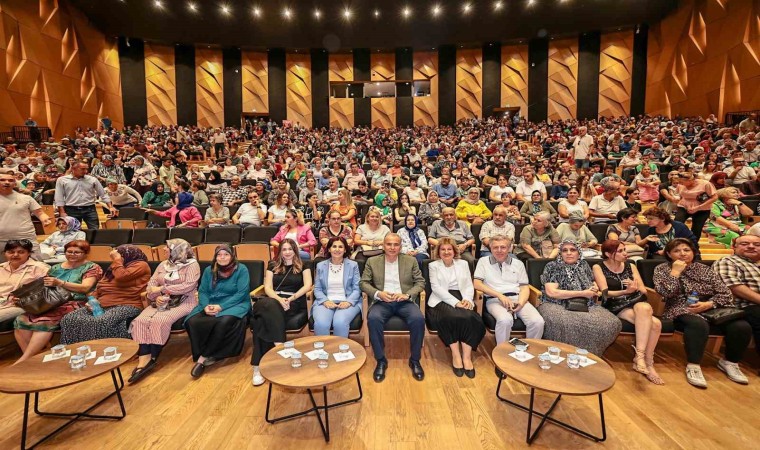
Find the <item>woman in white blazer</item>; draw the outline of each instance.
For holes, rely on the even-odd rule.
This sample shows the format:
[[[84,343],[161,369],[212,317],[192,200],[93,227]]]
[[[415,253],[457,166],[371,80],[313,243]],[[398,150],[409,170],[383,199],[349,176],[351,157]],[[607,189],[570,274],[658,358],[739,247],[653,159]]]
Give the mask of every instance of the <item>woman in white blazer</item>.
[[[314,292],[315,301],[311,311],[314,319],[314,331],[316,335],[329,335],[331,326],[335,336],[348,337],[351,322],[361,311],[362,304],[361,291],[359,286],[360,276],[358,265],[355,261],[347,259],[348,245],[343,237],[337,236],[329,240],[326,248],[331,258],[316,265],[316,278]]]
[[[427,303],[427,310],[431,321],[438,330],[438,336],[452,351],[452,363],[453,371],[458,378],[466,375],[470,378],[475,378],[475,371],[471,356],[473,348],[477,348],[486,332],[482,318],[474,309],[474,288],[468,262],[459,258],[458,246],[453,239],[446,237],[439,240],[438,250],[440,259],[429,263],[429,275],[432,292]]]

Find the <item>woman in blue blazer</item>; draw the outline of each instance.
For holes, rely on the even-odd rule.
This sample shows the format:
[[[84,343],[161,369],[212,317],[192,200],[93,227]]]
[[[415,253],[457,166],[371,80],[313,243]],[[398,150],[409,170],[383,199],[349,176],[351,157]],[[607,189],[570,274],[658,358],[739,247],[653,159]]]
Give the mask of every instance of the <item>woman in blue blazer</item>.
[[[332,237],[326,247],[331,258],[316,265],[316,279],[314,293],[315,300],[312,310],[312,316],[314,320],[314,330],[316,335],[330,335],[331,324],[335,336],[347,337],[349,333],[349,325],[356,315],[361,313],[361,291],[359,286],[360,276],[358,264],[354,261],[346,258],[348,246],[344,238],[340,237]]]

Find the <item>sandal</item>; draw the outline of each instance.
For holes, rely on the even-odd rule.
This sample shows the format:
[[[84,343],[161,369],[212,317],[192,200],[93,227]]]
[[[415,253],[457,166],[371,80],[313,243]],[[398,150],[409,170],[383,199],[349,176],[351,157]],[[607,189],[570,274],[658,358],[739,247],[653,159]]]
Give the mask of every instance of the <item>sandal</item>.
[[[634,371],[640,373],[644,375],[648,375],[649,373],[645,360],[645,355],[644,351],[638,350],[635,346],[631,346],[634,348],[635,354],[632,367]]]
[[[646,376],[647,380],[654,384],[659,385],[665,385],[664,381],[654,369],[653,365],[651,363],[647,362],[647,367],[649,371],[649,372]]]

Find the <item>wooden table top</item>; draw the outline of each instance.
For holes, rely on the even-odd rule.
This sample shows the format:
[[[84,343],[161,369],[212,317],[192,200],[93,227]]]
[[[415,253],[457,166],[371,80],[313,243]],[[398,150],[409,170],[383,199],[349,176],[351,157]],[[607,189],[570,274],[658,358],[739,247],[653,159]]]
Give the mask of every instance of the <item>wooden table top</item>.
[[[344,379],[356,373],[366,363],[366,352],[362,345],[350,339],[334,336],[309,336],[294,340],[296,350],[302,353],[302,366],[298,368],[292,368],[290,359],[284,358],[276,352],[283,349],[282,345],[277,346],[265,354],[260,363],[260,370],[263,377],[272,383],[283,386],[297,388],[310,388],[326,386]],[[330,353],[329,366],[325,369],[320,369],[317,364],[319,360],[310,360],[304,353],[314,350],[313,344],[320,341],[325,343],[324,350]],[[338,353],[340,344],[348,344],[350,351],[355,355],[354,359],[337,363],[331,354]]]
[[[576,347],[571,345],[547,340],[535,339],[521,339],[529,344],[528,352],[535,357],[525,362],[521,362],[508,355],[516,350],[514,346],[506,342],[499,345],[492,351],[492,357],[496,366],[508,376],[524,384],[544,391],[566,395],[589,395],[601,393],[610,389],[615,384],[616,378],[613,370],[606,361],[589,352],[588,357],[596,361],[593,365],[576,369],[570,369],[566,363],[566,359],[558,364],[552,364],[551,368],[547,370],[541,369],[538,364],[538,355],[547,351],[548,347],[553,346],[560,348],[562,357],[566,358],[568,354],[575,352]]]
[[[82,342],[66,346],[66,350],[71,350],[71,356],[76,355],[76,349],[83,345],[89,345],[92,351],[98,352],[96,358],[87,360],[87,364],[84,368],[77,370],[71,370],[69,363],[70,356],[43,363],[43,359],[50,351],[38,354],[16,365],[0,369],[0,392],[11,394],[16,394],[38,392],[55,389],[79,383],[101,375],[128,362],[137,353],[138,344],[132,340],[126,339],[102,339]],[[122,353],[119,360],[98,365],[94,365],[95,361],[103,354],[104,349],[111,346],[117,347],[117,353]]]

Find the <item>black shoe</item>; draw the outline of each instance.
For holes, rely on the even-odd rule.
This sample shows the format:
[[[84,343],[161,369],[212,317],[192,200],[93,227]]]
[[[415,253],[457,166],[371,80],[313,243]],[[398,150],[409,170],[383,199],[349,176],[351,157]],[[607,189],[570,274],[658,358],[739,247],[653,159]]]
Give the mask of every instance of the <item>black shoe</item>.
[[[475,369],[473,368],[474,369],[464,370],[464,373],[468,378],[473,379],[475,378]]]
[[[501,379],[506,379],[506,375],[497,367],[495,369],[496,376]]]
[[[205,368],[204,364],[200,363],[196,363],[193,367],[191,371],[191,376],[194,378],[198,378],[202,376],[204,372]]]
[[[463,377],[463,376],[465,372],[464,368],[460,368],[454,367],[452,365],[453,373],[458,377]]]
[[[151,371],[154,369],[158,362],[154,359],[151,359],[144,367],[133,370],[132,374],[128,380],[129,384],[135,383],[147,375]]]
[[[382,382],[385,378],[385,375],[387,367],[387,361],[378,361],[375,369],[373,375],[374,381],[378,383]]]
[[[418,362],[409,361],[409,367],[411,368],[413,376],[417,381],[421,381],[423,380],[425,375],[422,367],[420,363]]]

